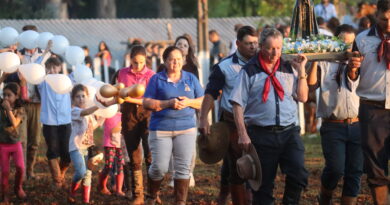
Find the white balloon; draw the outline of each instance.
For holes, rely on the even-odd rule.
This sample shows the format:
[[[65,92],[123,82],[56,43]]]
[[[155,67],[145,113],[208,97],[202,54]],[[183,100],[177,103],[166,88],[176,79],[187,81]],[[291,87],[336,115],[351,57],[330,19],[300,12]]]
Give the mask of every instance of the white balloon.
[[[37,43],[38,47],[42,49],[46,49],[47,45],[49,40],[53,38],[55,36],[52,33],[48,32],[42,32],[44,33],[40,33],[38,38],[37,39]]]
[[[20,63],[20,59],[18,55],[12,52],[2,52],[4,53],[0,53],[0,69],[7,73],[12,73],[16,71],[21,62]]]
[[[84,62],[84,58],[85,58],[84,52],[82,48],[78,46],[70,46],[66,49],[65,53],[65,57],[68,63],[72,65],[76,65],[80,64]]]
[[[65,94],[71,92],[72,88],[72,83],[70,79],[67,75],[61,74],[48,74],[47,76],[46,74],[45,80],[54,91],[59,94]]]
[[[52,39],[53,45],[51,50],[56,54],[60,55],[64,54],[69,45],[69,42],[67,38],[61,35],[55,35]]]
[[[76,64],[76,68],[74,72],[74,78],[77,83],[81,83],[90,79],[93,78],[92,70],[86,66],[82,64],[78,64],[77,66]]]
[[[19,67],[19,71],[26,80],[28,83],[35,84],[33,85],[39,84],[44,81],[45,77],[46,74],[45,69],[42,65],[34,63],[30,63],[32,64],[23,64],[20,66]]]
[[[28,30],[23,32],[18,36],[18,42],[25,48],[29,49],[33,49],[37,47],[37,40],[39,36],[38,32],[32,30]]]
[[[104,118],[110,118],[114,116],[118,111],[118,104],[113,104],[115,105],[112,105],[106,108],[102,109],[98,109],[94,114],[98,116],[100,116]]]
[[[10,27],[6,27],[0,30],[0,41],[2,45],[6,47],[16,43],[19,34],[18,33],[14,28]]]

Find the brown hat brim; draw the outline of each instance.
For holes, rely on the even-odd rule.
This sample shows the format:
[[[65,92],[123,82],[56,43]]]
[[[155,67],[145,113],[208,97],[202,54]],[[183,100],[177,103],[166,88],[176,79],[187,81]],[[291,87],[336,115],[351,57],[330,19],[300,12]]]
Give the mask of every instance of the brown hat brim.
[[[261,185],[262,181],[262,170],[260,161],[257,153],[255,148],[253,144],[250,144],[250,147],[248,152],[246,153],[249,154],[251,156],[254,161],[256,169],[256,178],[254,179],[249,179],[247,180],[249,184],[254,191],[258,191]]]
[[[218,162],[223,159],[226,154],[227,151],[229,146],[229,141],[230,129],[229,125],[225,122],[218,122],[210,126],[210,133],[211,131],[210,137],[216,137],[218,140],[218,147],[212,150],[208,149],[204,146],[202,144],[208,136],[199,136],[197,140],[198,149],[199,157],[201,161],[207,164],[214,164]]]

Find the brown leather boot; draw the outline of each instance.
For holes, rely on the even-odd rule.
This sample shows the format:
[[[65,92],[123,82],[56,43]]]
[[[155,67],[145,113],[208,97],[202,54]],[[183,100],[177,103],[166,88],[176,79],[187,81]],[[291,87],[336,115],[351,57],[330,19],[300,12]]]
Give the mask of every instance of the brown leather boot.
[[[60,178],[62,181],[63,183],[65,179],[66,172],[70,166],[70,163],[68,162],[63,162],[61,159],[59,163],[60,171]]]
[[[157,202],[158,195],[161,183],[162,183],[163,179],[161,180],[156,180],[158,181],[152,180],[149,176],[148,178],[148,185],[147,190],[148,190],[146,203],[144,204],[149,205],[155,205]]]
[[[48,161],[50,170],[52,176],[53,182],[56,188],[61,188],[62,186],[62,181],[60,175],[61,175],[60,170],[58,159],[57,158],[55,159],[51,159]]]
[[[248,201],[246,195],[246,190],[244,184],[231,184],[230,187],[231,196],[233,204],[234,205],[246,205]]]
[[[342,196],[340,202],[341,205],[356,205],[357,201],[357,197],[346,196]]]
[[[221,185],[219,195],[217,201],[218,205],[226,205],[228,200],[228,198],[230,191],[230,187],[227,185]]]
[[[142,170],[137,170],[132,172],[133,176],[134,190],[133,205],[143,205],[144,203],[144,197],[143,188],[144,190],[143,183],[143,179]]]
[[[370,187],[372,194],[372,195],[374,202],[375,205],[387,205],[388,197],[388,187],[389,186],[386,185],[382,186]]]
[[[319,205],[330,205],[332,204],[332,200],[333,190],[329,190],[322,186],[321,185],[321,190],[319,195],[318,198]]]
[[[174,179],[174,187],[175,203],[177,205],[185,205],[186,203],[188,192],[188,190],[190,179]]]

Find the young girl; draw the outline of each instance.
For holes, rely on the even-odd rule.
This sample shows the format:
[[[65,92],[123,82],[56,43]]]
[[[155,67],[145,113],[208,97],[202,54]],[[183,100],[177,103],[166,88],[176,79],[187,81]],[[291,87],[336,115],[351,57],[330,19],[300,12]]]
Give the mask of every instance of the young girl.
[[[1,183],[2,197],[4,202],[9,202],[9,184],[8,180],[10,168],[9,164],[11,155],[14,159],[16,169],[14,190],[18,198],[25,198],[26,195],[22,187],[25,168],[20,134],[19,130],[22,121],[25,117],[25,112],[20,99],[20,88],[18,84],[14,83],[8,83],[3,90],[3,96],[4,98],[1,103],[0,110],[0,157],[1,179]]]
[[[74,203],[75,201],[75,195],[77,190],[80,186],[81,182],[83,187],[83,203],[89,203],[90,193],[91,187],[92,171],[88,169],[86,161],[88,157],[88,148],[94,145],[93,134],[94,129],[99,125],[100,120],[96,120],[95,116],[91,115],[99,108],[97,106],[93,106],[89,108],[85,108],[86,104],[86,100],[88,95],[88,91],[86,87],[80,84],[75,85],[71,93],[72,105],[72,130],[70,139],[69,144],[69,152],[72,162],[74,166],[74,175],[72,181],[69,197],[69,202]]]
[[[123,183],[124,179],[123,164],[124,164],[122,148],[121,147],[121,137],[122,139],[121,131],[121,113],[118,112],[115,116],[106,119],[104,123],[104,150],[105,166],[100,175],[99,180],[99,188],[101,193],[107,195],[111,194],[107,187],[107,182],[110,170],[115,170],[114,172],[116,175],[116,194],[119,196],[125,196],[125,194],[122,190]]]

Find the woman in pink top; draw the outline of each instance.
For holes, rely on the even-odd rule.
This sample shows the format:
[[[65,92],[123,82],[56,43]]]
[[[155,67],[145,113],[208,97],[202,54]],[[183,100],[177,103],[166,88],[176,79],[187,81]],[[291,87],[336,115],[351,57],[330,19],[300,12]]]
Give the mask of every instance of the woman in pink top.
[[[143,184],[142,165],[143,153],[144,155],[146,166],[149,167],[151,163],[151,155],[148,144],[148,128],[150,115],[150,111],[143,109],[142,102],[143,98],[129,98],[129,96],[121,106],[121,111],[122,115],[121,119],[122,123],[122,128],[121,132],[125,140],[130,161],[130,166],[132,177],[132,184],[134,188],[133,193],[133,205],[140,205],[144,204]],[[119,70],[118,78],[118,82],[123,84],[127,87],[137,84],[143,84],[146,88],[150,79],[155,73],[145,66],[146,58],[146,52],[144,47],[140,46],[134,46],[131,51],[130,58],[131,56],[131,66]],[[113,101],[106,104],[107,106],[116,102]],[[104,177],[100,180],[106,180]],[[140,144],[142,139],[142,145]]]

